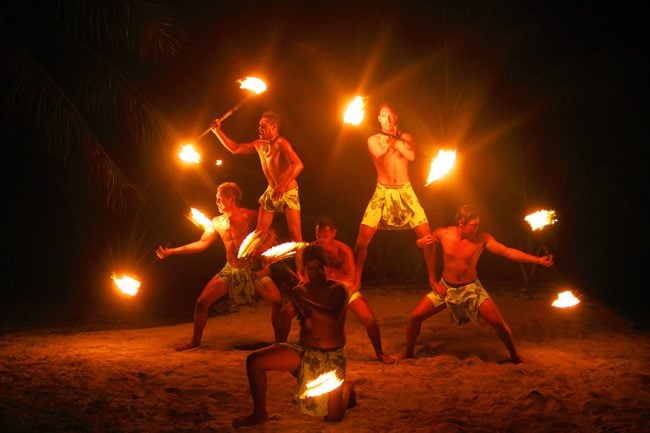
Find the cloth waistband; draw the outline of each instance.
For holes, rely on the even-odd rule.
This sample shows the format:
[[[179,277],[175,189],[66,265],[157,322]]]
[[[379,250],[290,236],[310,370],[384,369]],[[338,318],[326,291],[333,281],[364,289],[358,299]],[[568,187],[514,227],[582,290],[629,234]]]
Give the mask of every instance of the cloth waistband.
[[[457,284],[453,284],[448,282],[443,278],[440,280],[446,285],[449,287],[455,288],[459,288],[476,282],[479,279],[476,279],[472,281],[464,283]]]

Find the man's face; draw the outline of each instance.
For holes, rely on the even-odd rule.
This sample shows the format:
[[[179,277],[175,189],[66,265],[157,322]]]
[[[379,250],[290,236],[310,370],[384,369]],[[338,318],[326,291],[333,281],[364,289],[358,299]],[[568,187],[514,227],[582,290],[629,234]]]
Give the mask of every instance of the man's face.
[[[331,227],[327,226],[322,227],[317,225],[316,228],[316,239],[319,244],[324,245],[331,243],[334,239],[336,235],[336,229],[332,229]]]
[[[382,131],[391,133],[395,133],[396,130],[397,116],[394,110],[389,107],[384,106],[380,110],[378,117],[378,121],[379,121]]]
[[[262,117],[259,122],[258,127],[258,135],[260,139],[269,140],[273,138],[275,133],[275,126],[270,122],[268,118]]]
[[[305,266],[305,270],[307,274],[309,281],[322,281],[320,282],[326,281],[325,272],[325,267],[323,263],[320,259],[314,259],[307,262]]]
[[[471,239],[475,238],[479,230],[480,226],[480,218],[475,218],[469,220],[463,224],[464,223],[458,223],[461,230],[461,235],[463,238],[467,238]]]
[[[234,203],[234,197],[230,197],[220,194],[222,193],[217,193],[216,198],[216,203],[218,207],[219,212],[222,213],[229,212],[232,210]]]

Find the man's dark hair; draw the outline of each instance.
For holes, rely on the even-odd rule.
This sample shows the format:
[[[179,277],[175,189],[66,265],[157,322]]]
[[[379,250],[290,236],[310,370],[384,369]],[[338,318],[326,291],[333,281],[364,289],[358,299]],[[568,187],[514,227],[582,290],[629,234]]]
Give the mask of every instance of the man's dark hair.
[[[232,182],[222,182],[218,187],[217,192],[227,197],[235,198],[235,202],[238,206],[242,196],[242,192],[240,188],[236,183]]]
[[[315,226],[322,228],[326,227],[330,227],[333,230],[337,229],[336,223],[333,218],[330,217],[326,215],[321,215],[316,221]]]
[[[455,215],[455,219],[459,224],[465,225],[469,220],[480,217],[479,216],[477,208],[469,204],[465,204],[458,209]]]
[[[275,125],[278,130],[280,129],[280,115],[272,111],[266,111],[262,113],[261,117],[269,119],[270,122]]]
[[[328,261],[327,256],[324,249],[320,245],[310,244],[302,250],[302,257],[305,264],[313,260],[319,260],[323,265],[327,265]]]
[[[379,115],[381,111],[382,108],[388,108],[394,113],[396,113],[396,111],[394,107],[388,102],[384,101],[377,106],[377,114]]]

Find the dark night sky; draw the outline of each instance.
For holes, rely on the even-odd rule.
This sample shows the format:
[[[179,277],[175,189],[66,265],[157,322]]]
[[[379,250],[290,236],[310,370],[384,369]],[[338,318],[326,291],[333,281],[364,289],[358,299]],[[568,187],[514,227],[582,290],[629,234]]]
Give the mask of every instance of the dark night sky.
[[[483,209],[483,227],[505,243],[525,249],[526,229],[521,217],[539,205],[557,210],[560,221],[543,239],[556,254],[557,267],[550,277],[575,284],[588,295],[600,297],[641,323],[649,297],[641,279],[641,260],[646,258],[648,202],[646,165],[649,153],[646,108],[648,70],[643,61],[646,35],[639,11],[625,4],[577,7],[516,2],[358,2],[352,4],[297,2],[232,2],[230,7],[202,0],[186,5],[191,39],[181,57],[162,66],[142,68],[128,64],[128,74],[165,110],[179,137],[161,144],[154,158],[125,164],[127,173],[140,183],[155,168],[148,201],[156,201],[160,191],[167,192],[163,201],[146,205],[157,221],[146,228],[132,216],[116,217],[97,209],[78,178],[68,182],[57,159],[36,154],[27,143],[20,152],[32,167],[10,175],[8,158],[4,164],[5,203],[30,209],[24,226],[13,216],[9,230],[2,289],[7,299],[30,293],[56,299],[67,284],[89,290],[107,266],[107,254],[114,259],[133,246],[114,234],[117,227],[146,238],[139,252],[168,241],[176,245],[194,240],[200,234],[182,217],[187,205],[217,212],[212,202],[217,183],[236,180],[245,191],[244,205],[253,208],[265,185],[256,156],[227,155],[213,135],[200,141],[207,155],[225,159],[221,169],[206,165],[195,171],[178,167],[172,159],[179,139],[198,135],[213,118],[222,114],[242,97],[235,80],[249,74],[260,74],[269,82],[269,91],[246,104],[224,124],[224,130],[238,142],[255,138],[259,113],[269,108],[283,117],[282,134],[291,142],[306,166],[299,179],[303,209],[303,235],[310,241],[314,218],[325,212],[339,220],[339,237],[353,246],[361,216],[374,187],[375,175],[364,139],[377,129],[373,107],[385,100],[397,105],[402,129],[414,133],[419,157],[411,166],[411,179],[433,226],[451,224],[455,207],[469,201]],[[224,258],[221,246],[206,253],[162,265],[143,259],[160,295],[177,291],[181,276],[190,302]],[[461,160],[456,175],[438,184],[423,187],[429,159],[441,146],[457,145]],[[355,130],[339,122],[343,103],[356,92],[370,97],[365,125]],[[408,235],[376,237],[374,254],[407,254],[419,259]],[[519,279],[518,268],[486,254],[479,271],[488,280]],[[4,125],[4,141],[38,136]],[[126,161],[125,148],[110,148],[118,161]]]

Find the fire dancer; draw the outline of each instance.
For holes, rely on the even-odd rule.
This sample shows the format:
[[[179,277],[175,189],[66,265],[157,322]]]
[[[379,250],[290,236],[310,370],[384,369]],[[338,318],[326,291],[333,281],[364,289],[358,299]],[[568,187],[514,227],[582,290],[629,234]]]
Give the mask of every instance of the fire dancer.
[[[482,286],[478,278],[476,268],[479,259],[484,249],[513,261],[532,263],[549,267],[553,265],[553,255],[538,257],[501,244],[489,233],[479,230],[480,218],[476,209],[470,205],[463,205],[456,214],[457,225],[435,229],[432,234],[417,239],[417,244],[420,248],[440,244],[442,249],[443,261],[442,278],[434,286],[432,291],[426,295],[413,309],[407,329],[407,338],[406,347],[400,358],[414,358],[414,346],[424,320],[441,311],[448,306],[456,323],[460,325],[476,320],[480,317],[496,330],[497,334],[508,350],[513,363],[520,363],[526,360],[515,348],[511,331],[493,300]],[[435,260],[435,247],[433,251]]]
[[[379,106],[378,120],[382,131],[373,135],[367,141],[368,150],[373,160],[377,173],[377,185],[363,216],[355,246],[356,277],[354,287],[359,288],[369,245],[377,230],[397,230],[412,229],[419,238],[428,235],[431,231],[426,215],[417,198],[409,180],[408,163],[415,159],[415,151],[413,137],[409,134],[398,130],[397,123],[398,116],[390,105],[384,103]],[[423,248],[429,280],[430,287],[435,283],[433,265],[433,254],[429,245]]]
[[[225,246],[227,263],[205,286],[195,304],[193,334],[190,343],[176,347],[177,352],[199,346],[210,308],[218,300],[228,294],[233,305],[253,303],[255,296],[255,292],[272,303],[272,323],[276,342],[278,340],[278,318],[282,306],[280,293],[272,279],[262,271],[258,273],[251,271],[251,259],[239,259],[237,255],[239,246],[248,233],[254,230],[257,211],[238,207],[243,192],[235,182],[224,182],[217,187],[216,202],[221,215],[212,219],[212,227],[205,230],[199,240],[185,245],[173,248],[158,247],[156,254],[161,261],[171,255],[199,253],[203,251],[220,238]]]
[[[255,351],[248,355],[246,363],[248,379],[253,401],[253,412],[247,416],[238,418],[232,423],[237,426],[247,426],[261,423],[269,420],[266,404],[266,391],[267,385],[266,372],[270,370],[287,370],[297,377],[298,385],[294,401],[301,412],[314,416],[324,416],[324,421],[340,421],[343,417],[346,409],[355,404],[356,396],[352,383],[346,379],[346,357],[344,348],[346,340],[344,333],[347,301],[347,292],[342,284],[327,279],[325,269],[327,262],[327,257],[321,246],[309,245],[303,250],[303,258],[309,282],[297,286],[289,292],[290,301],[283,307],[280,318],[282,342],[288,337],[292,318],[297,316],[300,324],[299,339],[296,343],[279,343]],[[308,382],[322,374],[335,371],[336,376],[344,380],[341,386],[327,393],[313,397],[305,397]]]
[[[343,283],[348,292],[348,310],[354,313],[362,322],[366,328],[367,334],[373,346],[377,358],[384,363],[391,364],[395,363],[395,358],[385,354],[382,347],[380,331],[373,311],[359,289],[354,285],[355,277],[355,267],[353,251],[347,244],[335,238],[337,231],[336,223],[331,217],[324,215],[317,220],[315,225],[316,243],[322,247],[326,254],[328,261],[326,272],[328,279]],[[297,266],[302,269],[301,263]],[[297,258],[301,259],[301,253]]]
[[[300,218],[300,207],[297,178],[304,166],[302,162],[287,139],[280,135],[280,116],[274,112],[266,111],[261,116],[258,126],[258,139],[247,143],[237,143],[231,139],[222,131],[219,119],[213,121],[212,130],[226,149],[233,154],[243,154],[258,153],[263,172],[268,182],[267,188],[259,199],[260,206],[256,231],[264,233],[271,227],[275,213],[284,213],[289,234],[292,240],[298,242],[302,241]]]

